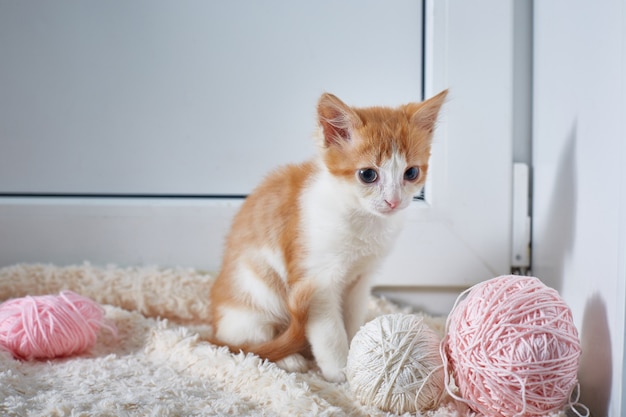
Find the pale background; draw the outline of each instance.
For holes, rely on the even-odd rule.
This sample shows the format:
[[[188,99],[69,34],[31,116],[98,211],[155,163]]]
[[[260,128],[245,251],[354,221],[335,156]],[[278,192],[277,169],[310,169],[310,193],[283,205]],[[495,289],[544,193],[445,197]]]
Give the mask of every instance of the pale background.
[[[583,398],[597,415],[619,416],[624,408],[624,334],[626,294],[626,75],[626,1],[432,0],[428,1],[208,2],[111,1],[107,2],[0,0],[0,265],[26,262],[181,265],[215,270],[219,265],[223,235],[240,199],[273,165],[304,159],[313,152],[314,104],[321,91],[333,91],[351,105],[394,104],[423,99],[449,86],[451,95],[438,130],[426,198],[410,207],[409,224],[390,261],[375,281],[380,290],[432,312],[445,314],[460,290],[475,282],[510,271],[512,250],[512,164],[523,161],[531,167],[532,272],[560,291],[573,310],[585,349],[580,376]]]

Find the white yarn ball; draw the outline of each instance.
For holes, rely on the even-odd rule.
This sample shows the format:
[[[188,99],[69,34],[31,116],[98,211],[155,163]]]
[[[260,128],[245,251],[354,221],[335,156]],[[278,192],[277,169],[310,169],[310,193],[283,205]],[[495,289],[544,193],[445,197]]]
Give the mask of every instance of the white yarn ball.
[[[439,349],[440,339],[435,332],[426,325],[420,316],[399,313],[380,316],[362,326],[351,342],[346,371],[348,381],[353,392],[362,404],[375,406],[382,410],[399,414],[410,412],[423,411],[437,407],[443,395],[445,381],[442,361]]]

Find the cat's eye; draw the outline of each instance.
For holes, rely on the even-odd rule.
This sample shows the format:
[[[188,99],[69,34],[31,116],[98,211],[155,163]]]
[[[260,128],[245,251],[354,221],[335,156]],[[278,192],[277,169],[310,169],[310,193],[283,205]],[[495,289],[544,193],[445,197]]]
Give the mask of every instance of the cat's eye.
[[[408,181],[415,181],[419,176],[420,171],[418,167],[412,167],[408,169],[407,169],[404,174],[404,179]]]
[[[364,183],[368,184],[373,183],[378,179],[378,174],[375,169],[369,168],[365,168],[367,169],[360,169],[358,172],[359,179]]]

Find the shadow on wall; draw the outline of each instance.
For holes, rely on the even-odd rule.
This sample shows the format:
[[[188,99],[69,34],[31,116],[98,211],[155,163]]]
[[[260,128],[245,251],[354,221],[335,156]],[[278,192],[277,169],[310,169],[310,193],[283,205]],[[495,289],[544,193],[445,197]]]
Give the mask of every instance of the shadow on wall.
[[[544,234],[540,236],[543,254],[541,279],[548,285],[559,291],[562,290],[566,264],[571,256],[576,235],[577,203],[577,171],[576,160],[577,138],[577,124],[575,120],[568,135],[555,172],[555,182],[548,210],[548,219]],[[599,294],[595,294],[586,302],[580,335],[582,350],[578,375],[581,394],[579,401],[588,407],[593,417],[604,417],[608,415],[612,378],[611,339],[605,303]]]
[[[564,267],[566,260],[572,252],[575,235],[577,193],[576,158],[577,125],[575,121],[566,140],[563,151],[560,157],[555,175],[555,182],[548,211],[548,219],[545,231],[540,241],[544,255],[544,260],[549,260],[546,265],[542,265],[543,272],[540,278],[548,285],[559,291],[562,290]]]
[[[611,339],[605,303],[598,294],[594,294],[586,303],[581,332],[582,355],[580,361],[578,376],[581,390],[580,402],[586,405],[594,417],[607,417],[610,398],[612,375]]]

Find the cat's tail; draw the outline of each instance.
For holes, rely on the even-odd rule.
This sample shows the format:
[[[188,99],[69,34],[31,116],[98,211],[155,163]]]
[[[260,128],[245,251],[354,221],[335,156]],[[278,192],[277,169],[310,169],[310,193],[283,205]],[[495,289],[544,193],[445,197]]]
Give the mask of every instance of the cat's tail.
[[[306,327],[311,301],[313,294],[313,287],[309,286],[304,286],[292,292],[288,306],[290,321],[287,329],[275,338],[267,342],[252,346],[243,350],[254,353],[262,358],[275,362],[293,354],[302,352],[309,345],[306,336]]]
[[[292,290],[288,305],[288,309],[290,320],[288,327],[280,334],[272,340],[254,345],[245,344],[236,346],[228,345],[216,340],[208,340],[214,344],[227,346],[231,352],[238,353],[242,351],[246,353],[253,353],[264,359],[274,362],[278,361],[290,355],[303,352],[308,346],[308,342],[306,336],[306,326],[308,318],[309,310],[314,291],[313,286],[300,286],[300,288]]]

